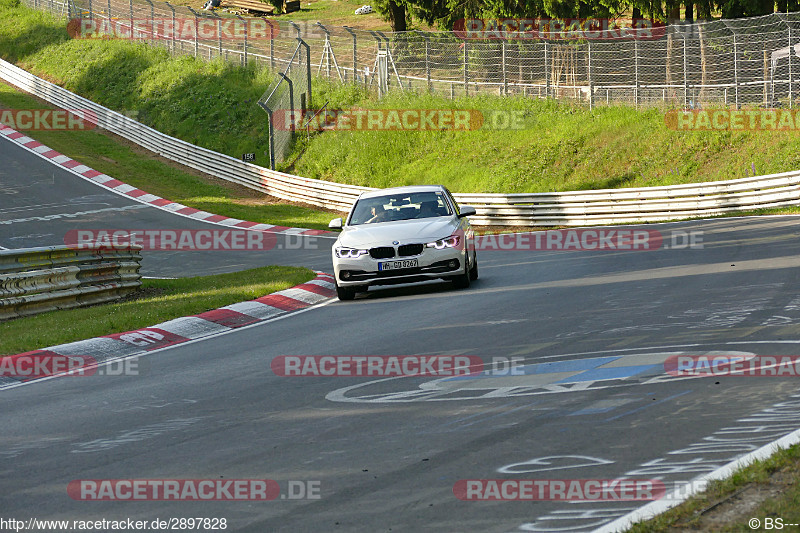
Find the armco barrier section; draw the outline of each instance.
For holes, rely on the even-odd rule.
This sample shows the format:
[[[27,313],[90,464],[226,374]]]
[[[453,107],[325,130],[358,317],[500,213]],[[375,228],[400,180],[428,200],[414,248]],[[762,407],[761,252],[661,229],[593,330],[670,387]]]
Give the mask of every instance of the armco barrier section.
[[[576,226],[581,225],[650,222],[726,214],[757,209],[794,205],[800,202],[800,170],[778,174],[704,183],[630,189],[614,189],[568,192],[505,194],[454,194],[458,203],[474,205],[478,214],[470,220],[477,226]],[[173,138],[39,78],[5,61],[0,60],[0,78],[57,106],[66,109],[85,109],[94,112],[99,126],[166,158],[216,177],[245,186],[282,199],[299,202],[343,212],[347,211],[359,194],[372,189],[368,188],[300,177],[271,170]]]
[[[106,247],[84,247],[78,249],[62,246],[11,250],[0,250],[0,320],[40,313],[57,309],[63,309],[110,301],[129,293],[141,286],[141,278],[139,274],[142,246]]]

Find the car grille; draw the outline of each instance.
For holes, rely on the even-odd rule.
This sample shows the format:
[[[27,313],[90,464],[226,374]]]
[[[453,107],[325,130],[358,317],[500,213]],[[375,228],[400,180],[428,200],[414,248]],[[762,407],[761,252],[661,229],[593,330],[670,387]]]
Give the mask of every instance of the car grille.
[[[369,249],[370,256],[375,259],[382,259],[391,258],[395,257],[395,249],[392,247],[378,247]]]
[[[421,254],[423,250],[423,244],[408,244],[399,246],[398,251],[398,256],[412,256]]]

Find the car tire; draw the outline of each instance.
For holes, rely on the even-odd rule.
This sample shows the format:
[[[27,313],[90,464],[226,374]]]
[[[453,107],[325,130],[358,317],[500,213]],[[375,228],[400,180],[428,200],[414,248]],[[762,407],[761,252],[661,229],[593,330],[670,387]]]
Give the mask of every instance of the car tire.
[[[470,268],[469,274],[470,280],[473,281],[477,280],[479,275],[478,270],[477,254],[474,258],[474,262],[471,269]]]
[[[356,290],[352,288],[340,287],[337,283],[336,290],[338,299],[342,301],[346,301],[353,300],[356,294]]]
[[[469,257],[466,253],[465,260],[465,265],[463,274],[461,274],[453,278],[453,284],[456,289],[464,289],[469,287],[471,282],[471,272],[469,264]]]

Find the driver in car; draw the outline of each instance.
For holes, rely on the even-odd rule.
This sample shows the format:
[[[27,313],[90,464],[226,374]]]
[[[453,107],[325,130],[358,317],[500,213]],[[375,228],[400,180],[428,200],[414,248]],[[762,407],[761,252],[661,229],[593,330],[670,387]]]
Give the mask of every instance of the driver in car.
[[[383,222],[388,220],[388,213],[382,205],[378,205],[371,208],[371,217],[364,223],[372,223]]]

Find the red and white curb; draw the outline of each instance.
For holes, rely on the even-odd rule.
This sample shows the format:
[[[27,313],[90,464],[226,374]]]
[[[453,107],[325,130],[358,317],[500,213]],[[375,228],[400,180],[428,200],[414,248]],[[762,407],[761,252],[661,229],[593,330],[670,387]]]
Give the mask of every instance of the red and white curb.
[[[246,221],[211,213],[186,206],[148,193],[128,184],[122,182],[89,167],[60,153],[37,141],[3,124],[0,124],[0,134],[25,149],[51,161],[78,176],[137,202],[161,209],[177,215],[223,226],[264,232],[299,235],[318,236],[332,235],[329,231],[313,229],[296,228]]]
[[[305,283],[249,301],[233,304],[199,314],[175,319],[145,328],[60,345],[0,358],[0,368],[18,368],[14,361],[19,358],[45,358],[50,357],[75,358],[75,368],[82,368],[87,360],[100,365],[109,361],[127,358],[209,336],[216,335],[269,320],[285,314],[312,306],[330,299],[335,295],[335,285],[333,276],[317,271],[315,278]],[[0,371],[0,390],[16,387],[26,382],[49,377],[9,376]]]

